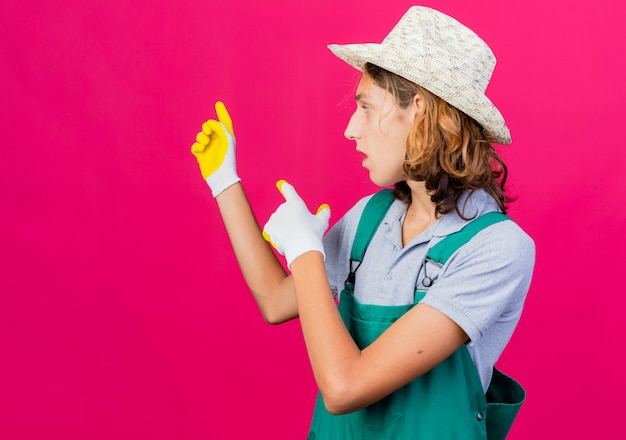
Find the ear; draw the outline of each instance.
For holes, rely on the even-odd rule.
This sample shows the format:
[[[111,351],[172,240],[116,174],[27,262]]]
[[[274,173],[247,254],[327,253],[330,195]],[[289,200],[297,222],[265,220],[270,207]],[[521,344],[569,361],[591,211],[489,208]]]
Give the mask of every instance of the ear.
[[[409,104],[404,110],[408,120],[412,122],[414,121],[416,116],[422,114],[424,110],[424,100],[420,94],[416,94],[413,99]]]
[[[415,108],[417,114],[419,114],[423,113],[424,109],[424,105],[425,105],[423,97],[422,97],[418,92],[413,99],[413,103],[412,104]]]

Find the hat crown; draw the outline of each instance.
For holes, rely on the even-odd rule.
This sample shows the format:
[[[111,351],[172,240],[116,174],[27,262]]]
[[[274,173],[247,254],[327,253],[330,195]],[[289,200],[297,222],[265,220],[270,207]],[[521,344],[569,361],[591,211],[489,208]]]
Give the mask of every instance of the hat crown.
[[[459,86],[469,86],[482,93],[486,91],[496,64],[496,58],[487,44],[473,31],[453,18],[430,8],[418,6],[412,6],[380,44],[387,48],[406,63],[429,63],[434,70],[444,69],[450,73],[454,73],[464,80]],[[423,78],[408,78],[419,83]]]

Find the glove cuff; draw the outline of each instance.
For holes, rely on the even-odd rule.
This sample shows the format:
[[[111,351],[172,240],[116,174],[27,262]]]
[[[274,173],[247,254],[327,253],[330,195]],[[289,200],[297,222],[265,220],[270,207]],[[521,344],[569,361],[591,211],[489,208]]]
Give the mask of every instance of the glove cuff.
[[[213,197],[216,197],[229,187],[233,185],[241,180],[233,166],[231,169],[222,167],[214,173],[206,178],[206,181],[212,192]]]
[[[290,249],[285,253],[285,257],[287,261],[287,265],[290,270],[293,261],[302,255],[308,252],[312,251],[316,251],[321,253],[324,260],[325,260],[325,255],[323,245],[321,242],[315,243],[305,243],[303,242],[298,248],[294,249]]]

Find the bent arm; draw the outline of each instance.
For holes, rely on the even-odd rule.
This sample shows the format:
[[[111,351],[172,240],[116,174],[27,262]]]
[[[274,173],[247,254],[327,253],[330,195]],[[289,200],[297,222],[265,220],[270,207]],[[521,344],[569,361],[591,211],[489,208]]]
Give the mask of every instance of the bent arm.
[[[373,343],[362,351],[357,347],[342,321],[331,295],[321,254],[310,251],[294,261],[291,267],[302,330],[315,377],[326,407],[332,413],[339,414],[351,412],[365,407],[379,400],[425,373],[444,360],[467,341],[467,335],[454,321],[432,307],[425,305],[417,305],[399,319]]]
[[[241,183],[235,183],[216,197],[219,209],[244,278],[252,293],[266,322],[273,324],[278,324],[297,317],[298,313],[292,278],[288,276],[269,245],[264,239]]]

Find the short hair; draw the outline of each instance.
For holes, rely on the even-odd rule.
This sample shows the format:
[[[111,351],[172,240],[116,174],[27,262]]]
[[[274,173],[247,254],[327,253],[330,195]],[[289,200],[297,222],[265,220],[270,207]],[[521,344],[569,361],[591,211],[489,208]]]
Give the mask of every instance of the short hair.
[[[506,204],[513,200],[505,195],[504,188],[508,173],[505,162],[496,152],[490,139],[481,125],[472,118],[422,87],[402,77],[370,63],[366,63],[364,71],[378,86],[386,90],[393,96],[400,107],[405,109],[418,94],[424,101],[423,111],[416,115],[406,142],[406,155],[404,170],[407,178],[424,182],[438,215],[446,214],[455,209],[461,217],[465,218],[459,206],[459,200],[464,192],[482,189],[493,197],[502,211],[506,213]],[[411,191],[405,180],[395,184],[395,196],[408,204],[411,200]]]

